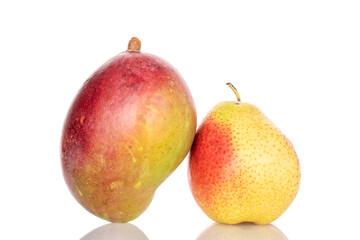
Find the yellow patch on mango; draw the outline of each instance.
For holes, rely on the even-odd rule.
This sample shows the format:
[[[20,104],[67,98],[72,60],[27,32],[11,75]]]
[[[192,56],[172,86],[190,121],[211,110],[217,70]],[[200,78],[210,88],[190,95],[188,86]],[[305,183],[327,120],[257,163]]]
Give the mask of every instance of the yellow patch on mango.
[[[124,147],[128,150],[128,151],[132,157],[132,161],[135,163],[137,161],[131,149],[127,146]]]
[[[141,180],[140,180],[133,186],[137,189],[142,185],[142,184]]]

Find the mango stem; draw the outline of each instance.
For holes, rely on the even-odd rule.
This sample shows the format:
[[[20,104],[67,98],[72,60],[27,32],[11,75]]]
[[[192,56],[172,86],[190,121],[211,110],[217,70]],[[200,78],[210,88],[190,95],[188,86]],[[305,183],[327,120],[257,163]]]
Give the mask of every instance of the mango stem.
[[[241,102],[240,96],[236,88],[229,82],[225,84],[228,85],[234,92],[237,98],[237,101],[240,102]]]
[[[127,50],[130,51],[140,51],[141,47],[141,41],[136,37],[131,37],[133,38],[129,41],[128,48]]]

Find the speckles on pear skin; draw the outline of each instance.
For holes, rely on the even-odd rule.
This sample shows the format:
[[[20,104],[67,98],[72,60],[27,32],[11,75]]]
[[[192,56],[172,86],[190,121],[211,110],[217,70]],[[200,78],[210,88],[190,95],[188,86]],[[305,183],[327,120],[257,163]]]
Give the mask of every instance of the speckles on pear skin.
[[[192,191],[196,201],[206,214],[215,221],[232,224],[247,221],[263,224],[270,223],[282,214],[290,204],[296,195],[299,186],[300,174],[297,157],[293,147],[289,141],[262,112],[252,105],[245,103],[224,102],[215,106],[198,129],[191,151],[189,167],[189,178]]]

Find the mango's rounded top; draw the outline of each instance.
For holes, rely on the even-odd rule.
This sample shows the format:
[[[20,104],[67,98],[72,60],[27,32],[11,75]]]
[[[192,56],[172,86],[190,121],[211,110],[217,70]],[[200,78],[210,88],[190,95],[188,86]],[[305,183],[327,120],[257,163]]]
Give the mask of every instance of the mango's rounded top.
[[[132,38],[129,42],[127,51],[140,51],[141,47],[141,41],[136,37],[132,37]]]

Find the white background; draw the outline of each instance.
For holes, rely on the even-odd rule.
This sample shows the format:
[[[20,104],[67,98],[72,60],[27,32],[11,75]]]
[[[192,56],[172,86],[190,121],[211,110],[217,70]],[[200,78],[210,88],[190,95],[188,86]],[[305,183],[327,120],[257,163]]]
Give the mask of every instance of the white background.
[[[225,100],[235,100],[235,96],[225,84],[228,80],[236,86],[243,100],[259,107],[292,141],[300,159],[302,174],[300,189],[295,201],[283,215],[272,224],[290,239],[358,239],[360,167],[360,116],[359,112],[360,98],[360,1],[303,0],[299,1],[176,1],[34,1],[0,1],[0,8],[0,154],[0,210],[0,239],[79,239],[96,228],[108,223],[85,211],[70,194],[62,177],[59,148],[63,121],[73,99],[87,77],[109,58],[125,50],[130,37],[137,36],[143,43],[142,51],[155,54],[167,60],[178,69],[188,84],[196,104],[199,123],[214,105]],[[150,207],[137,219],[131,222],[151,240],[174,239],[196,239],[212,222],[198,207],[192,197],[187,181],[187,157],[176,171],[160,186]],[[118,230],[114,239],[137,239],[124,236],[127,232]],[[223,239],[246,239],[223,231]],[[255,229],[251,234],[258,234]]]

